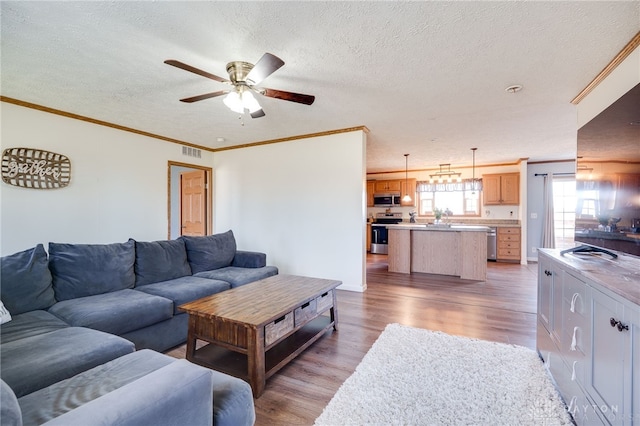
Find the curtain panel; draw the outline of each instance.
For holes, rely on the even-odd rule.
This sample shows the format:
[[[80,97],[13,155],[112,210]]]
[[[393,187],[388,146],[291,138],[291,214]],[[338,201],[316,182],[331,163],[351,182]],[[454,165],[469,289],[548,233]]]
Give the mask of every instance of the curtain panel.
[[[482,179],[464,179],[460,182],[446,182],[440,183],[436,182],[432,183],[428,181],[417,181],[416,186],[417,192],[441,192],[464,191],[482,191]]]

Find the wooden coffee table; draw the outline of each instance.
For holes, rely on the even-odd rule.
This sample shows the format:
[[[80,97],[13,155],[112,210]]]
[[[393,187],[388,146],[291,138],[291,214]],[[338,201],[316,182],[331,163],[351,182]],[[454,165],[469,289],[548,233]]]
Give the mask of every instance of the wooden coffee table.
[[[187,360],[243,379],[250,383],[255,399],[264,391],[266,380],[323,335],[330,328],[337,330],[338,321],[336,292],[335,288],[343,283],[334,280],[288,275],[277,275],[181,305],[179,309],[189,313],[189,320],[186,355]],[[209,343],[196,349],[197,339]]]

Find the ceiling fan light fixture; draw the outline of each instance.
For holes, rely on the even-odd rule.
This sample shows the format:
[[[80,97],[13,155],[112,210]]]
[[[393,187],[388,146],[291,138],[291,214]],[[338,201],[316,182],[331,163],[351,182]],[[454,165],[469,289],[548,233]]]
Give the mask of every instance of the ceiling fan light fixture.
[[[241,114],[245,113],[245,109],[252,113],[259,111],[261,107],[258,102],[250,91],[245,90],[240,93],[237,91],[231,91],[223,100],[224,104],[230,109],[234,112]]]
[[[250,114],[260,110],[262,108],[261,107],[256,99],[250,91],[246,90],[242,93],[241,99],[242,97],[242,104],[245,109],[249,110]]]
[[[231,91],[223,100],[224,104],[232,111],[240,114],[244,113],[243,103],[240,94],[236,91]]]

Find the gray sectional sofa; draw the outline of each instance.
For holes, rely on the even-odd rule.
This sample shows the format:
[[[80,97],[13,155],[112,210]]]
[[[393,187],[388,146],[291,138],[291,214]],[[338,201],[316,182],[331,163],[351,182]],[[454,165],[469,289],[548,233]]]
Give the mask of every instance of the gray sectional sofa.
[[[71,244],[49,243],[48,255],[42,245],[1,259],[0,300],[13,319],[1,325],[0,355],[2,386],[2,424],[209,424],[250,425],[255,419],[251,389],[244,381],[157,353],[186,342],[188,317],[178,309],[181,304],[277,274],[277,268],[266,265],[266,256],[262,253],[237,250],[233,232],[229,232],[203,237],[183,237],[168,241],[140,242],[131,239],[125,243],[107,244]]]

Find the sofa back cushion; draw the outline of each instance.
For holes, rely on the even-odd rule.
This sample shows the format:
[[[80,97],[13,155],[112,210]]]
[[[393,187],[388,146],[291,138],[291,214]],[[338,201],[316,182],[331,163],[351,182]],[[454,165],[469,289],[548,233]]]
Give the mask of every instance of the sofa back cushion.
[[[100,294],[134,287],[135,283],[134,265],[135,261],[135,243],[132,239],[125,243],[103,244],[81,244],[49,243],[49,266],[53,276],[53,286],[56,298],[59,301]]]
[[[11,315],[17,315],[25,312],[50,308],[56,301],[52,284],[52,277],[48,267],[47,254],[42,244],[38,244],[36,247],[17,253],[0,258],[1,274],[0,298]]]
[[[169,240],[149,242],[141,242],[135,241],[135,251],[136,255],[135,266],[136,286],[139,286],[171,280],[185,276],[191,275],[191,269],[187,259],[187,254],[184,240],[177,239],[175,240]]]
[[[231,265],[236,251],[236,242],[232,230],[226,231],[228,232],[206,236],[183,236],[179,238],[185,241],[188,260],[193,274],[204,271],[213,270]]]

